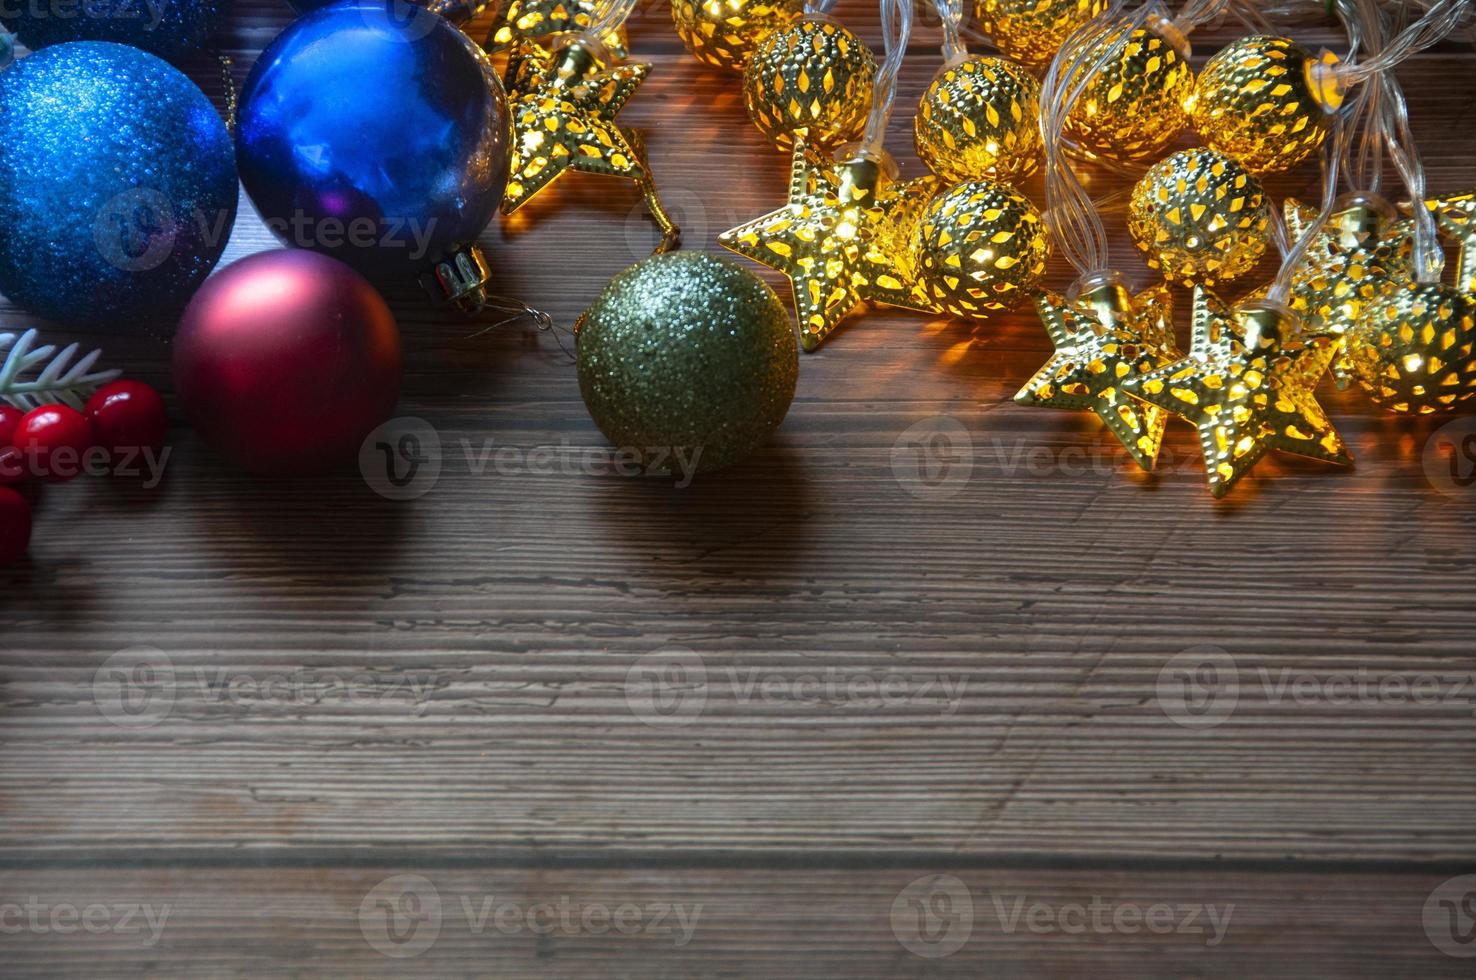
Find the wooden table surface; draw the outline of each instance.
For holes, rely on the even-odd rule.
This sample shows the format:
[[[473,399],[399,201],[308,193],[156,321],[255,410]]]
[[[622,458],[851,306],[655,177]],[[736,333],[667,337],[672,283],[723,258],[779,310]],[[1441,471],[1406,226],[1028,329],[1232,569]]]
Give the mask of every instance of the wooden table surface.
[[[1207,494],[1191,428],[1172,425],[1160,474],[1141,476],[1089,417],[1015,407],[1009,398],[1050,352],[1044,331],[1028,312],[974,324],[889,312],[861,316],[803,361],[796,402],[772,444],[735,469],[685,486],[613,473],[554,338],[518,324],[483,334],[393,286],[407,360],[400,415],[426,420],[441,440],[441,476],[419,500],[383,500],[353,467],[319,478],[247,476],[224,465],[177,420],[164,482],[80,481],[44,490],[29,561],[0,572],[0,973],[17,975],[588,976],[1469,976],[1476,948],[1476,662],[1472,641],[1476,496],[1442,454],[1476,432],[1476,420],[1382,418],[1355,392],[1320,392],[1358,461],[1353,470],[1273,458],[1221,503]],[[717,251],[716,234],[781,202],[787,164],[745,120],[736,77],[701,67],[682,52],[659,0],[633,20],[634,49],[656,67],[624,117],[647,130],[656,176],[693,249]],[[500,290],[570,322],[614,273],[648,252],[656,237],[629,184],[575,176],[486,237]],[[1433,192],[1476,187],[1476,58],[1465,41],[1442,44],[1401,69]],[[891,143],[907,175],[921,172],[910,147],[911,108],[938,64],[936,30],[922,27],[904,69]],[[290,14],[275,0],[239,2],[228,39],[240,77]],[[170,391],[166,343],[99,330],[107,361]],[[1098,174],[1121,268],[1148,282],[1122,231],[1121,182]],[[273,245],[245,198],[226,261]],[[1275,195],[1316,196],[1311,167],[1269,182]],[[875,41],[876,13],[846,1],[838,14]],[[1338,36],[1315,22],[1293,30],[1314,45]],[[1233,34],[1214,30],[1196,38],[1201,59]],[[191,72],[216,97],[221,87],[203,62]],[[4,330],[35,322],[7,304]]]

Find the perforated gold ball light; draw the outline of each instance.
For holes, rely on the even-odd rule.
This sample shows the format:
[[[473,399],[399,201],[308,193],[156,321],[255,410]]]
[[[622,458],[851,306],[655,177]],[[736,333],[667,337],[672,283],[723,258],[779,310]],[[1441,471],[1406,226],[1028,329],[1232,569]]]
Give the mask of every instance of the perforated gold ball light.
[[[526,39],[547,46],[557,38],[583,32],[593,24],[598,6],[598,0],[512,0],[495,29],[487,46],[493,52],[509,49]],[[609,55],[616,60],[622,60],[629,56],[629,44],[625,26],[620,26],[600,39]]]
[[[1194,90],[1195,80],[1193,72],[1178,50],[1156,31],[1139,28],[1127,37],[1120,54],[1091,75],[1063,123],[1065,136],[1089,152],[1121,163],[1157,159],[1187,125],[1187,113],[1182,104]],[[1107,40],[1109,45],[1121,40],[1121,32]]]
[[[1037,291],[1044,273],[1049,247],[1043,222],[1031,202],[1008,185],[987,181],[969,181],[957,185],[933,201],[924,213],[918,228],[920,283],[931,305],[963,318],[978,317],[1019,306]]]
[[[1476,395],[1476,304],[1471,295],[1438,282],[1406,284],[1384,291],[1367,309],[1366,315],[1347,328],[1345,362],[1348,372],[1380,407],[1395,414],[1428,414],[1453,408]]]
[[[701,62],[741,72],[753,50],[764,35],[776,29],[788,26],[803,14],[803,0],[672,0],[672,17],[677,32],[687,49]]]
[[[979,27],[1005,56],[1037,71],[1047,66],[1070,34],[1106,9],[1108,0],[975,0],[975,15]]]
[[[1287,170],[1311,156],[1325,142],[1333,117],[1315,93],[1307,75],[1314,58],[1296,42],[1284,37],[1259,35],[1235,41],[1212,57],[1203,67],[1186,104],[1192,123],[1205,144],[1233,159],[1255,174]]]
[[[835,22],[821,17],[808,17],[792,25],[766,34],[753,52],[744,71],[743,92],[745,108],[756,127],[780,149],[789,149],[799,137],[810,146],[832,148],[858,139],[864,127],[877,68],[873,53],[855,34]]]
[[[1213,151],[1197,148],[1176,153],[1154,165],[1134,187],[1129,206],[1129,231],[1148,262],[1170,281],[1209,284],[1236,278],[1254,266],[1269,244],[1270,209],[1260,182],[1235,162]]]
[[[922,98],[914,118],[915,146],[919,159],[936,174],[951,181],[983,179],[1011,182],[1032,173],[1038,165],[1042,147],[1038,122],[1040,83],[1022,68],[1001,58],[973,56],[944,70],[935,77]]]

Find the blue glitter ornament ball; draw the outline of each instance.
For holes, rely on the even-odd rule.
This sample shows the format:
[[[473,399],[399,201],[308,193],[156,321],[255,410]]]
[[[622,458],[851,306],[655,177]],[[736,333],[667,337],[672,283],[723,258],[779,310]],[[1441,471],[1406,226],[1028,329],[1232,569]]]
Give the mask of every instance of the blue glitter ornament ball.
[[[75,327],[114,328],[166,317],[180,310],[219,259],[234,223],[238,193],[232,144],[223,122],[203,93],[185,76],[165,62],[135,48],[104,42],[78,42],[52,46],[22,59],[0,75],[0,292],[18,305],[42,317]]]
[[[284,244],[313,249],[337,257],[371,278],[405,278],[425,270],[450,251],[475,241],[499,205],[506,179],[509,123],[505,97],[484,53],[467,36],[434,13],[382,0],[350,0],[310,12],[286,28],[260,56],[246,82],[240,104],[237,140],[242,182],[263,219]]]
[[[18,0],[4,6],[3,23],[31,50],[71,41],[108,41],[134,46],[167,59],[174,60],[203,48],[223,18],[225,0]]]

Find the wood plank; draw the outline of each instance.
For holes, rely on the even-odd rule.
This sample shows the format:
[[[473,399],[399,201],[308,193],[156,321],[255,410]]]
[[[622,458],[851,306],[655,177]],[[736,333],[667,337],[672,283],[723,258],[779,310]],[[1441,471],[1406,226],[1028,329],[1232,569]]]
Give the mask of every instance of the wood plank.
[[[1426,901],[1443,880],[1439,876],[1114,872],[900,867],[881,871],[740,869],[676,871],[391,865],[347,869],[233,870],[227,878],[206,866],[149,871],[0,872],[0,908],[21,928],[7,935],[6,976],[322,976],[307,963],[331,963],[332,975],[362,977],[643,977],[834,976],[1054,977],[1231,976],[1326,978],[1469,976],[1468,962],[1441,953],[1430,937],[1451,943],[1438,914],[1425,919]],[[86,912],[96,933],[80,927]]]
[[[1077,416],[1018,408],[1009,398],[1050,353],[1039,323],[1024,311],[974,325],[897,313],[865,314],[804,360],[796,403],[772,445],[739,467],[686,487],[616,474],[554,339],[518,325],[493,331],[429,310],[406,284],[386,283],[407,348],[401,414],[427,420],[441,440],[439,481],[418,501],[380,499],[353,467],[321,477],[252,477],[229,469],[180,424],[164,482],[82,481],[41,491],[30,560],[0,571],[0,906],[36,895],[50,906],[169,902],[176,918],[159,943],[31,930],[6,935],[6,975],[357,975],[638,976],[751,975],[1438,976],[1458,973],[1421,924],[1432,888],[1472,867],[1476,770],[1470,599],[1476,580],[1476,495],[1442,463],[1439,441],[1476,433],[1476,421],[1386,419],[1355,392],[1320,392],[1358,461],[1352,471],[1271,459],[1226,502],[1208,498],[1191,430],[1173,427],[1159,475],[1137,474],[1100,428]],[[787,164],[746,122],[734,78],[686,58],[656,2],[637,11],[636,50],[656,67],[627,117],[647,130],[657,177],[693,248],[715,251],[717,233],[780,202]],[[495,224],[484,237],[501,289],[569,323],[614,275],[656,242],[633,191],[618,182],[573,178],[514,225]],[[459,900],[504,895],[524,906],[568,896],[581,903],[703,902],[705,923],[682,948],[661,937],[474,933]],[[1400,68],[1433,192],[1469,190],[1473,54],[1450,41]],[[1231,929],[1213,950],[1178,935],[1004,931],[993,897],[1059,908],[1101,895],[1121,906],[1236,904]],[[397,873],[429,877],[451,911],[435,946],[412,960],[384,959],[364,940],[357,909],[373,884]],[[909,881],[952,873],[968,887],[978,915],[966,945],[937,961],[912,954],[891,928],[891,905]],[[172,390],[166,322],[146,336],[80,333],[130,374]],[[911,175],[910,109],[936,69],[935,37],[924,30],[903,68],[889,145]],[[243,0],[224,39],[239,76],[290,15],[277,0]],[[1100,175],[1115,259],[1136,283],[1148,276],[1122,231],[1121,180]],[[245,198],[226,260],[275,245]],[[1310,167],[1270,182],[1274,195],[1315,195],[1316,173]],[[838,13],[874,41],[875,12],[843,3]],[[1195,38],[1200,60],[1236,33],[1226,26]],[[114,677],[152,665],[124,706]],[[1313,46],[1336,36],[1305,18],[1294,32]],[[953,438],[946,457],[918,455],[939,430]],[[0,300],[0,330],[34,323]],[[190,70],[217,97],[212,66]],[[1054,259],[1051,285],[1071,279]]]

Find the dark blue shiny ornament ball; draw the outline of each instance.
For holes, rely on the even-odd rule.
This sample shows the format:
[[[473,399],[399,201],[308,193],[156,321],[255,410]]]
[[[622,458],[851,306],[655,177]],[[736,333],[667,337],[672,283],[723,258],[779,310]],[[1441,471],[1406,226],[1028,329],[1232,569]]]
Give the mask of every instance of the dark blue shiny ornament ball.
[[[228,240],[236,212],[238,193],[233,147],[221,118],[202,92],[184,75],[160,59],[135,48],[104,42],[78,42],[51,46],[20,60],[0,75],[0,290],[10,301],[42,317],[73,326],[109,329],[166,318],[180,310],[216,263]]]
[[[421,7],[439,14],[455,24],[459,24],[479,16],[490,4],[493,0],[379,0],[389,6],[393,15],[395,8]],[[303,14],[343,0],[287,0],[296,13]],[[401,8],[399,16],[405,16],[407,11]]]
[[[4,23],[26,47],[36,50],[59,43],[74,41],[108,41],[134,46],[171,60],[203,49],[223,18],[226,0],[11,0],[1,6]]]
[[[509,125],[505,96],[483,51],[442,17],[405,4],[371,0],[348,0],[307,14],[286,28],[260,56],[246,82],[240,104],[237,140],[242,182],[264,221],[284,244],[331,254],[374,279],[404,278],[425,270],[450,252],[473,241],[487,225],[500,202],[506,180]]]

